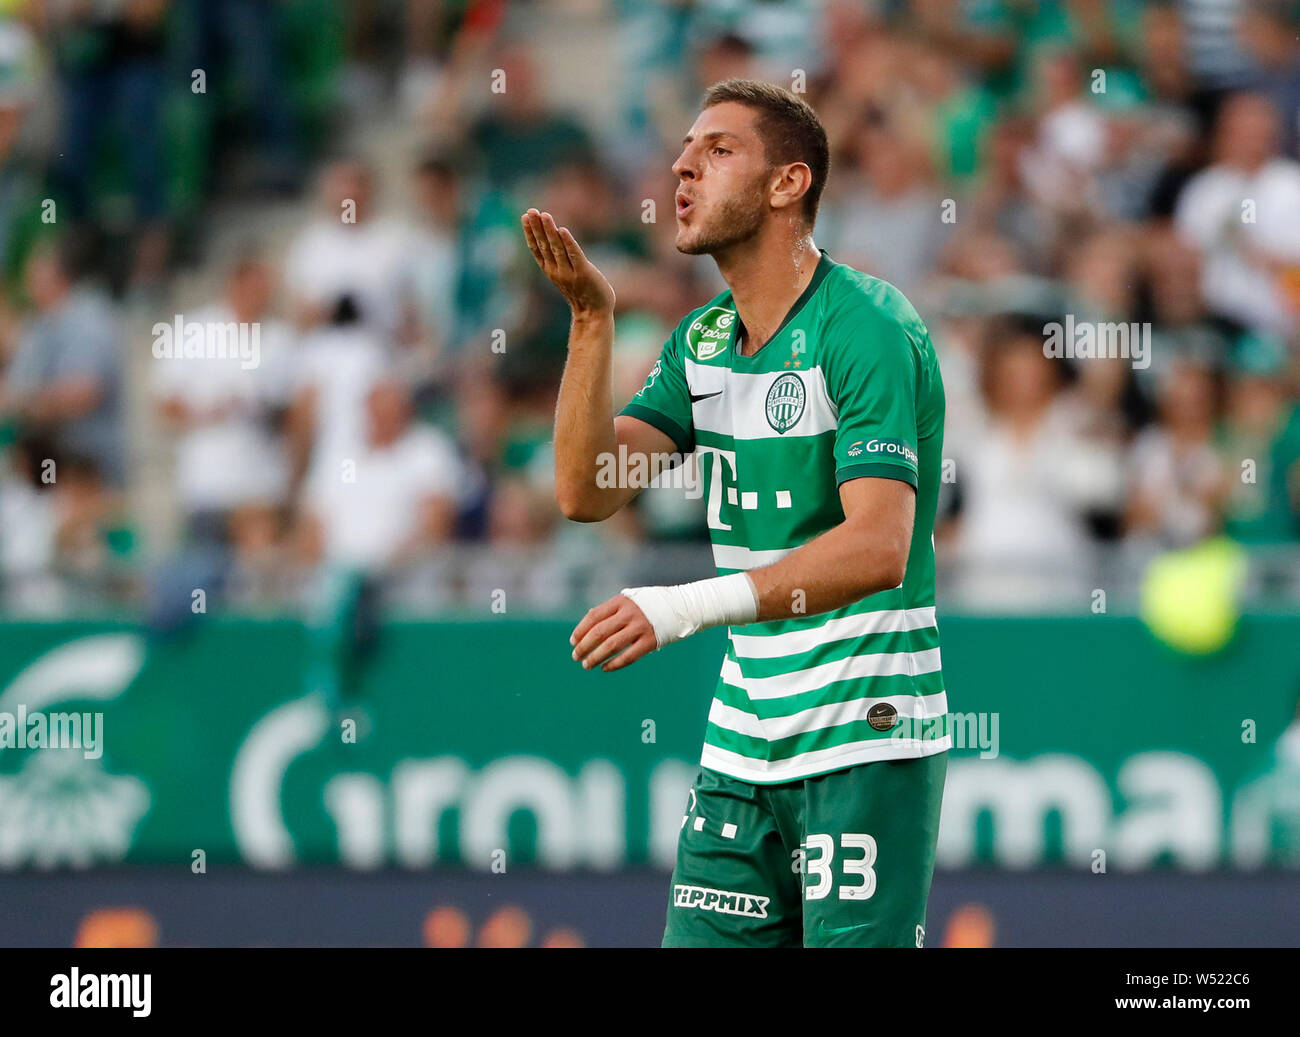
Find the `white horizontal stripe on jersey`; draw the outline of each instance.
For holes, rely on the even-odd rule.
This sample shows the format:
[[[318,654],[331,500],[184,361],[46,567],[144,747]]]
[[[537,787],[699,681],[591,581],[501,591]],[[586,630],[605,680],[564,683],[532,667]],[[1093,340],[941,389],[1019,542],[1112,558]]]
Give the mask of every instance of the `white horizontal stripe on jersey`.
[[[712,549],[715,565],[719,568],[742,570],[757,568],[774,563],[792,552],[796,548],[788,548],[769,550],[752,550],[745,547],[730,545],[721,545],[714,543]]]
[[[934,606],[909,609],[882,610],[832,618],[818,626],[768,635],[730,633],[737,657],[749,659],[776,658],[804,653],[829,642],[874,634],[902,632],[929,628],[936,625],[936,611]]]
[[[708,722],[743,735],[759,739],[767,739],[762,723],[756,715],[728,705],[715,698],[712,702],[708,717]]]
[[[935,648],[913,653],[906,652],[861,654],[784,674],[760,678],[746,678],[736,660],[729,657],[722,662],[721,677],[726,683],[744,690],[751,700],[771,700],[820,689],[836,681],[896,675],[917,675],[941,670],[940,650]]]
[[[759,373],[741,373],[728,368],[698,363],[687,356],[685,360],[685,371],[689,392],[695,396],[709,396],[692,404],[692,418],[695,429],[742,440],[806,437],[837,430],[839,413],[829,397],[820,365],[805,369]],[[795,425],[783,433],[776,431],[767,418],[767,399],[774,382],[787,374],[797,374],[805,389],[805,403],[803,411]]]
[[[753,759],[734,752],[705,744],[700,765],[740,780],[762,783],[781,783],[879,760],[920,758],[930,756],[952,748],[951,734],[937,739],[878,739],[849,743],[797,755],[789,758],[769,761]]]
[[[883,703],[893,706],[901,718],[923,721],[938,720],[947,714],[946,692],[924,696],[901,695],[881,697],[865,697],[808,708],[787,716],[764,719],[716,700],[712,703],[708,719],[710,723],[746,736],[769,741],[773,741],[866,719],[868,711],[875,705]]]

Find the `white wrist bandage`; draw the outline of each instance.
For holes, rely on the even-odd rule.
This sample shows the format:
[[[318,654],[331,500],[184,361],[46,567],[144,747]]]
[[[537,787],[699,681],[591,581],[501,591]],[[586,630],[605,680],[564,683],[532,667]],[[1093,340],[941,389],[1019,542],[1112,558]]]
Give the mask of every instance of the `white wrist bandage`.
[[[658,586],[622,589],[621,593],[633,601],[642,611],[653,627],[659,647],[684,638],[705,628],[725,624],[740,624],[754,622],[758,613],[758,597],[751,580],[745,572],[674,586]]]

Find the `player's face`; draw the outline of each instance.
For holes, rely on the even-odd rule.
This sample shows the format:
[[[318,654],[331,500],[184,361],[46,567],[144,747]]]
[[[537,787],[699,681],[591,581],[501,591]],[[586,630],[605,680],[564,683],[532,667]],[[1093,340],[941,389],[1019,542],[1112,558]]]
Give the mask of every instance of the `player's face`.
[[[753,237],[762,226],[768,207],[767,197],[771,172],[762,142],[755,127],[757,112],[737,103],[727,101],[702,111],[685,139],[683,151],[672,167],[680,182],[675,196],[677,225],[676,248],[684,254],[715,254]]]

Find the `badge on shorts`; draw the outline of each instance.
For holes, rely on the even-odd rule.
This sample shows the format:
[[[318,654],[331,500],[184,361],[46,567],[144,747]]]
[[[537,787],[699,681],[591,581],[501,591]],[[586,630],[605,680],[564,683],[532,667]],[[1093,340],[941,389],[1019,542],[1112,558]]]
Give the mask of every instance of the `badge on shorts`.
[[[887,731],[897,723],[897,709],[888,703],[880,702],[869,708],[867,715],[867,719],[870,725],[877,731]]]

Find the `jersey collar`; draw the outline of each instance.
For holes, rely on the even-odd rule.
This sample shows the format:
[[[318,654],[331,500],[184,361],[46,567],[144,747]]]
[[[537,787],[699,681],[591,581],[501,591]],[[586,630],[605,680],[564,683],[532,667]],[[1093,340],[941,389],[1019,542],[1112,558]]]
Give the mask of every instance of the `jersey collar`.
[[[778,338],[788,324],[802,309],[816,292],[835,264],[824,248],[819,250],[820,258],[812,279],[801,294],[792,305],[776,330],[764,345],[753,354],[743,355],[738,352],[738,344],[744,328],[737,309],[736,316],[729,345],[729,351],[733,361],[737,359],[753,360],[774,341]]]

